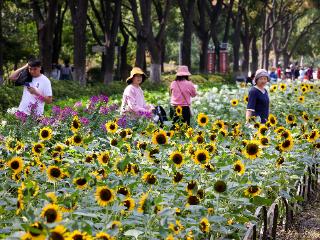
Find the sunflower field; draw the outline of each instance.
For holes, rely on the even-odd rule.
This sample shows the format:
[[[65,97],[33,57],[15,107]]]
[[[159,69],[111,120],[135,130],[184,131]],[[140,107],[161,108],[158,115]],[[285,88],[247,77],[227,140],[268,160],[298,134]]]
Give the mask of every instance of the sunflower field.
[[[110,101],[107,96],[94,96],[85,102],[78,102],[73,106],[53,107],[51,115],[41,119],[21,114],[10,115],[0,123],[0,237],[8,239],[29,239],[75,240],[98,239],[242,239],[249,222],[255,222],[254,211],[261,205],[269,206],[279,195],[298,203],[302,198],[295,195],[294,183],[305,173],[305,167],[317,163],[320,146],[320,105],[319,100],[320,84],[283,82],[269,86],[270,106],[271,113],[267,123],[263,125],[253,118],[250,123],[245,123],[245,115],[248,87],[241,85],[236,88],[224,86],[199,92],[193,103],[193,123],[189,126],[168,122],[161,128],[151,120],[151,116],[143,115],[137,120],[118,115],[119,100]],[[155,96],[157,104],[168,106],[168,94],[161,101]]]

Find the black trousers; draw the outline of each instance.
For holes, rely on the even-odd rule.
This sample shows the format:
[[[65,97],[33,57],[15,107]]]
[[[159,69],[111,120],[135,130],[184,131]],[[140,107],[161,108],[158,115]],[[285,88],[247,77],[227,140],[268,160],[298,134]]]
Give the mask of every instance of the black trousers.
[[[190,121],[191,115],[190,107],[188,106],[182,106],[182,116],[177,116],[176,111],[176,106],[171,106],[170,109],[170,118],[172,119],[173,123],[174,124],[179,122],[179,120],[183,122],[185,122],[189,125],[190,125]]]

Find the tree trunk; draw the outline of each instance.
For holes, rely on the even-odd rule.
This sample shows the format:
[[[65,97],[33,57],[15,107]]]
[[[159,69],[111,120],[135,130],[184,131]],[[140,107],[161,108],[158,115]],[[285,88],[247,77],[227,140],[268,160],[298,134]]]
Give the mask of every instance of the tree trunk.
[[[71,0],[69,1],[72,18],[73,25],[74,41],[74,51],[73,55],[74,59],[73,58],[74,63],[75,79],[78,80],[81,85],[86,86],[86,75],[85,77],[86,71],[86,25],[88,4],[88,0]]]
[[[2,28],[2,14],[3,4],[3,0],[0,0],[0,85],[2,85],[4,81],[3,78],[4,73],[3,70],[4,61],[3,60],[4,46],[4,42]]]
[[[151,63],[151,67],[150,76],[151,81],[155,83],[160,83],[161,81],[161,64],[159,63]]]
[[[163,39],[161,45],[162,46],[161,49],[161,71],[163,74],[164,70],[164,64],[166,57],[166,41],[167,40]]]
[[[109,47],[106,47],[106,51],[104,65],[104,84],[109,84],[113,79],[113,70],[115,58],[115,45],[111,43]]]
[[[124,82],[126,79],[129,75],[129,70],[130,72],[129,66],[127,62],[127,51],[129,40],[129,36],[122,27],[121,30],[121,32],[124,40],[122,45],[121,48],[121,56],[120,61],[121,59],[120,68],[121,69],[120,71],[121,78]]]
[[[182,65],[185,65],[191,68],[191,48],[192,40],[193,20],[194,16],[195,0],[188,0],[187,2],[187,6],[181,3],[180,4],[179,3],[182,14],[184,27],[183,28],[182,47]]]
[[[201,45],[200,60],[199,70],[201,74],[202,73],[207,74],[207,65],[208,61],[207,56],[209,40],[210,38],[208,33],[201,41]]]
[[[237,14],[235,22],[235,28],[233,38],[233,69],[234,73],[240,72],[239,71],[239,60],[240,44],[240,40],[241,22],[241,11],[240,6],[242,2],[240,1],[239,0]]]
[[[58,13],[56,19],[56,23],[54,31],[53,50],[52,63],[58,63],[61,50],[62,42],[62,34],[64,18],[67,8],[67,1],[65,6],[63,6],[63,3],[58,5]]]
[[[42,66],[44,70],[45,74],[50,75],[52,68],[53,44],[53,38],[55,23],[55,19],[57,10],[58,2],[55,0],[49,0],[47,8],[45,5],[45,10],[41,10],[40,6],[38,5],[38,1],[33,0],[32,5],[34,16],[37,26],[38,34],[38,38],[40,57],[40,61],[42,62]]]
[[[249,69],[250,53],[250,40],[247,36],[246,38],[243,42],[243,56],[244,58],[242,64],[242,72],[245,74],[247,74]]]
[[[256,35],[253,35],[252,44],[251,52],[252,56],[251,58],[252,62],[251,70],[252,74],[254,71],[255,73],[258,68],[259,53],[257,45],[257,39]]]
[[[283,55],[284,68],[288,67],[290,64],[290,55],[286,52],[288,51],[283,51],[282,55]]]
[[[145,52],[146,50],[146,41],[144,37],[138,35],[137,38],[137,44],[136,55],[136,59],[135,66],[145,70],[146,62]]]

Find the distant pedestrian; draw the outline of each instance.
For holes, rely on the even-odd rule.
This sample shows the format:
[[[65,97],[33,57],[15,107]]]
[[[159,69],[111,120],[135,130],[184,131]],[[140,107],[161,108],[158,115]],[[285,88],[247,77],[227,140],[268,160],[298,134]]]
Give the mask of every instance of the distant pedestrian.
[[[61,71],[60,80],[72,80],[72,70],[69,64],[69,60],[67,59],[64,60],[64,64],[61,68]]]

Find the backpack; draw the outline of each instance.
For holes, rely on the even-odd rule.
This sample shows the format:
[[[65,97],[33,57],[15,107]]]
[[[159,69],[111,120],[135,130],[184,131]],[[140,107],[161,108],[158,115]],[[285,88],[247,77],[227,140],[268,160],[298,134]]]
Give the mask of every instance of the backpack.
[[[155,116],[156,114],[156,120],[157,118],[156,122],[159,123],[160,121],[160,125],[163,125],[164,121],[168,121],[168,119],[165,111],[163,107],[161,106],[156,106],[154,112]]]

